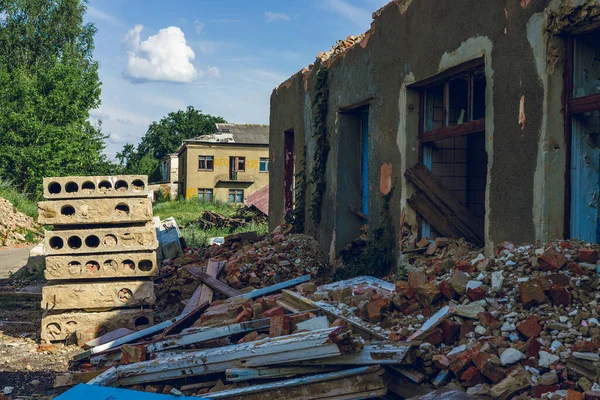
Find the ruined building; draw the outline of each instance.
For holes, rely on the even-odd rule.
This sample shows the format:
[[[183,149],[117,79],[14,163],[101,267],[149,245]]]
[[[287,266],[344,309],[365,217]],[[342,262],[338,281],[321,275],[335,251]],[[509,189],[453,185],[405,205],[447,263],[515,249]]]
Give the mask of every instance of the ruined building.
[[[286,210],[293,209],[303,231],[316,237],[332,257],[361,233],[361,227],[368,223],[370,234],[389,223],[396,247],[401,239],[401,222],[409,225],[416,236],[466,236],[485,245],[488,250],[504,240],[520,243],[559,238],[578,238],[598,243],[598,189],[600,162],[600,2],[596,0],[394,0],[373,14],[374,22],[365,34],[339,42],[331,51],[319,54],[315,63],[293,75],[274,90],[271,99],[270,134],[270,223],[272,229],[283,220]]]

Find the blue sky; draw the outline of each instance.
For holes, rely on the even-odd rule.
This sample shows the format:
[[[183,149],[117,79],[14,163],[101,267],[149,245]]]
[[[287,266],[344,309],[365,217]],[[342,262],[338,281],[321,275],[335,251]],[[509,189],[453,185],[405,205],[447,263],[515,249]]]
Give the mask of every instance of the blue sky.
[[[274,87],[314,60],[318,52],[329,50],[337,40],[364,32],[369,28],[372,12],[384,5],[388,0],[173,0],[90,0],[86,19],[97,26],[95,59],[99,61],[102,86],[102,105],[91,113],[92,120],[103,119],[103,133],[110,133],[106,153],[112,158],[127,143],[138,143],[152,121],[156,121],[171,112],[191,105],[207,113],[224,117],[227,121],[237,123],[269,123],[269,97]]]

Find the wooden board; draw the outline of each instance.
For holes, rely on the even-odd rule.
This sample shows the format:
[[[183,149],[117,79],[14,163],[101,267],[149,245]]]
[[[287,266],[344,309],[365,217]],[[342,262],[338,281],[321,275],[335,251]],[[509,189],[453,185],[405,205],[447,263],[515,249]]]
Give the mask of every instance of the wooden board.
[[[411,206],[435,228],[442,236],[455,239],[460,239],[462,235],[459,230],[454,227],[445,217],[444,215],[431,201],[422,191],[419,190],[411,196],[408,200],[409,205]],[[427,249],[426,247],[422,249],[417,249],[423,251]]]
[[[242,295],[242,293],[238,291],[223,283],[217,279],[204,272],[199,268],[193,265],[186,265],[182,268],[184,269],[195,277],[201,280],[205,284],[214,289],[228,297],[234,297]]]

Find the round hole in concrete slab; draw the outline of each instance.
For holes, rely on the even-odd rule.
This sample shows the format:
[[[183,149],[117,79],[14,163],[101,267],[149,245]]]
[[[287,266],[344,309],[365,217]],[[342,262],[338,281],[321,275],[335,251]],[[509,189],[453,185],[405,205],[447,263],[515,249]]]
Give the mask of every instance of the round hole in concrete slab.
[[[68,271],[70,275],[77,275],[81,274],[82,270],[82,266],[80,262],[76,261],[73,261],[68,263]]]
[[[100,239],[95,235],[90,235],[86,237],[85,242],[86,246],[90,248],[96,248],[98,247],[100,243]]]
[[[82,241],[80,237],[78,236],[72,236],[68,238],[67,242],[68,246],[72,249],[79,249],[82,245]]]
[[[145,326],[150,324],[150,322],[148,318],[144,316],[139,316],[141,317],[137,317],[134,322],[135,327],[140,327]]]
[[[74,182],[70,181],[72,182],[67,182],[65,186],[65,191],[68,193],[75,193],[79,191],[79,185],[75,182]]]
[[[54,338],[58,338],[62,331],[60,324],[56,323],[51,323],[46,326],[46,331],[48,335]]]
[[[121,302],[125,303],[132,299],[133,295],[132,291],[130,289],[126,288],[121,288],[118,293],[118,297]]]
[[[107,234],[109,235],[105,235],[102,241],[103,245],[106,247],[114,247],[117,245],[118,241],[116,236],[111,234]]]
[[[117,270],[118,265],[116,261],[114,260],[106,260],[103,264],[103,268],[108,271],[112,271],[113,272]]]
[[[87,181],[82,184],[82,191],[83,191],[87,193],[91,193],[95,191],[95,185],[94,183],[90,181]]]
[[[115,184],[115,190],[119,192],[124,192],[128,190],[128,184],[126,181],[122,180],[118,180]]]
[[[60,211],[62,215],[67,216],[73,216],[75,213],[75,209],[73,206],[69,205],[62,206]]]
[[[130,209],[128,205],[123,203],[119,203],[115,208],[115,210],[119,213],[128,215],[130,213]]]
[[[48,186],[48,190],[50,194],[59,194],[62,190],[62,186],[57,182],[51,182]]]
[[[64,247],[64,243],[63,239],[57,236],[54,236],[49,239],[49,244],[52,249],[59,250],[63,248]]]
[[[93,260],[91,261],[86,262],[86,267],[88,272],[93,273],[95,273],[99,271],[100,267],[99,263]]]
[[[137,179],[132,181],[133,190],[136,191],[141,191],[145,189],[145,185],[143,181],[139,179]]]
[[[122,270],[126,271],[130,271],[135,270],[135,264],[132,260],[126,259],[127,260],[123,260],[121,264]]]
[[[148,272],[152,270],[153,266],[153,264],[151,260],[142,260],[138,263],[138,267],[141,271],[146,272]]]
[[[99,183],[98,187],[100,191],[110,191],[112,188],[112,184],[108,181],[104,180]]]

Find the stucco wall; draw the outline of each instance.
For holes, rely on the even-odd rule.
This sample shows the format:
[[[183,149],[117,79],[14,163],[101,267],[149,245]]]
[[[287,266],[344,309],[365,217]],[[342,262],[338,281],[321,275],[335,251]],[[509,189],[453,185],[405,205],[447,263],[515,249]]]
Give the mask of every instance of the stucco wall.
[[[340,145],[339,109],[367,101],[369,105],[369,224],[371,230],[379,226],[383,195],[380,191],[380,175],[391,182],[390,214],[398,239],[401,214],[405,211],[407,221],[416,229],[416,214],[405,202],[414,190],[403,177],[404,171],[418,161],[418,129],[419,94],[409,85],[435,76],[450,68],[480,57],[484,57],[486,81],[486,149],[488,156],[485,238],[488,251],[497,243],[508,240],[516,244],[561,237],[564,227],[564,183],[566,147],[562,111],[563,66],[565,58],[564,41],[555,27],[561,15],[574,14],[582,7],[598,7],[598,0],[527,0],[504,2],[493,0],[398,0],[390,3],[379,12],[365,38],[345,52],[325,61],[317,60],[315,64],[291,77],[274,90],[271,97],[270,136],[272,167],[270,187],[270,224],[272,229],[283,219],[283,132],[294,129],[296,149],[306,148],[306,161],[309,178],[315,143],[312,130],[313,117],[311,103],[314,96],[315,76],[319,67],[327,67],[329,89],[327,127],[331,146],[326,171],[327,188],[323,202],[323,220],[315,227],[306,208],[306,232],[316,237],[332,258],[344,244],[336,241],[337,218],[354,218],[345,210],[337,209],[339,196],[344,196],[344,188],[338,185]],[[309,182],[306,198],[309,205],[313,187]],[[391,163],[391,175],[386,167],[382,174],[381,165]],[[567,21],[558,30],[569,26]]]
[[[269,184],[269,172],[259,172],[260,158],[269,158],[268,146],[235,145],[231,144],[187,144],[185,149],[180,155],[179,163],[182,173],[179,180],[185,184],[181,187],[186,198],[194,198],[198,196],[198,188],[204,188],[213,189],[213,199],[228,202],[229,189],[244,189],[244,199],[253,192]],[[230,181],[229,176],[229,157],[245,157],[245,171],[237,172],[237,181]],[[214,171],[203,171],[198,169],[198,160],[201,155],[214,157]]]

